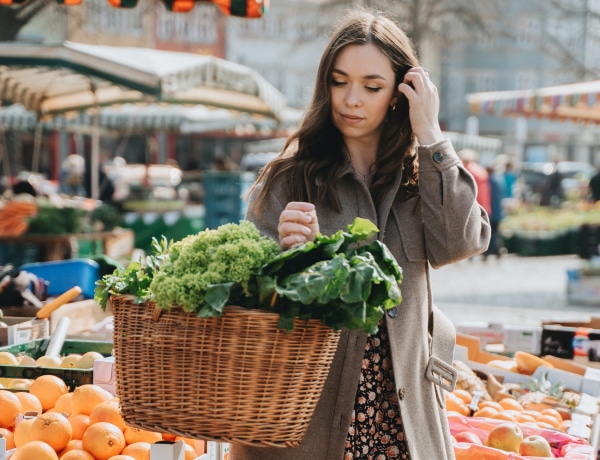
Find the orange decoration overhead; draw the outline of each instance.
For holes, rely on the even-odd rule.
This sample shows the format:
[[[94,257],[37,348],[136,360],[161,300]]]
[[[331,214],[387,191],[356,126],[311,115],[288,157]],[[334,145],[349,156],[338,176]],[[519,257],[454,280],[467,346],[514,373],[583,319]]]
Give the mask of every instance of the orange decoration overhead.
[[[250,18],[261,18],[267,11],[269,4],[269,0],[161,0],[167,9],[171,11],[184,13],[192,10],[196,2],[211,2],[218,6],[221,11],[227,15]],[[116,8],[133,8],[137,6],[139,0],[107,0],[109,5]],[[0,5],[13,5],[25,3],[28,0],[0,0]],[[57,3],[67,5],[77,5],[82,3],[82,0],[56,0]]]

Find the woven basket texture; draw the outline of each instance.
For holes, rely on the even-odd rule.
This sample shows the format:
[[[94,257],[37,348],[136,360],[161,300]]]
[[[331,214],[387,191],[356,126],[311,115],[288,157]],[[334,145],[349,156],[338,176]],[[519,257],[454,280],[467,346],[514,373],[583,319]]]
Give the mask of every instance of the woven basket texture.
[[[140,428],[192,438],[257,446],[296,447],[302,441],[319,398],[338,344],[340,334],[316,320],[305,322],[297,319],[291,334],[277,328],[278,315],[264,311],[227,306],[221,317],[199,318],[176,307],[169,310],[157,310],[153,303],[135,304],[132,296],[113,296],[114,326],[113,349],[115,357],[116,385],[124,420],[129,424]]]

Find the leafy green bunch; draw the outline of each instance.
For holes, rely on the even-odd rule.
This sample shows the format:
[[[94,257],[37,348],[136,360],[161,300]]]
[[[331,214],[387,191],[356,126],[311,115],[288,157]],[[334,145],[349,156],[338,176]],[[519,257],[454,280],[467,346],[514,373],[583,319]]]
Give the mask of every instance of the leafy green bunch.
[[[101,306],[105,311],[110,295],[133,295],[135,298],[135,303],[142,303],[152,298],[153,295],[150,289],[150,284],[154,278],[160,267],[168,255],[169,249],[172,243],[163,235],[160,241],[152,237],[152,247],[153,253],[145,257],[142,262],[134,261],[130,262],[126,267],[118,267],[111,273],[103,275],[101,279],[96,282],[96,287],[94,293],[94,298]]]
[[[207,229],[196,234],[188,236],[172,245],[169,252],[169,256],[156,274],[149,288],[153,295],[153,299],[159,308],[168,309],[177,303],[184,311],[195,312],[199,317],[219,316],[226,304],[246,306],[253,303],[254,290],[250,287],[253,275],[259,272],[262,266],[280,252],[279,245],[272,239],[262,236],[254,224],[248,221],[242,221],[238,224],[232,223],[222,225],[215,229]]]
[[[323,324],[334,329],[346,328],[363,330],[371,334],[375,333],[379,322],[386,310],[399,304],[402,300],[399,285],[402,281],[402,270],[389,250],[382,242],[376,240],[364,245],[355,244],[370,239],[378,232],[378,228],[366,219],[356,218],[346,231],[341,230],[331,236],[317,235],[315,240],[295,247],[276,256],[264,266],[257,279],[258,304],[280,314],[279,327],[288,330],[293,328],[294,319],[320,319]]]

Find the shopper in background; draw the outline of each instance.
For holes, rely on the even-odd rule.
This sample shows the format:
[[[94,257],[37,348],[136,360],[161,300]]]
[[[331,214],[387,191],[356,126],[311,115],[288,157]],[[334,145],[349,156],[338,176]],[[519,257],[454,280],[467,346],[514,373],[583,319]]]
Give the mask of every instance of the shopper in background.
[[[477,201],[486,211],[489,215],[492,212],[491,205],[489,178],[489,174],[485,167],[479,164],[479,155],[477,151],[470,149],[462,149],[457,153],[464,166],[473,176],[477,185]]]
[[[505,189],[506,187],[502,173],[499,169],[502,165],[491,164],[485,169],[488,173],[489,181],[491,211],[489,215],[491,230],[491,237],[489,246],[482,256],[485,261],[489,255],[495,255],[499,260],[503,250],[503,245],[500,231],[500,225],[504,217],[503,200],[506,195]]]
[[[333,460],[381,458],[453,460],[454,456],[444,405],[442,379],[425,371],[439,359],[451,366],[455,336],[453,324],[433,306],[427,265],[437,268],[483,252],[489,243],[490,229],[487,214],[477,203],[474,177],[464,169],[449,140],[444,138],[438,120],[439,102],[437,89],[419,63],[412,42],[393,21],[382,14],[357,9],[349,11],[331,38],[319,65],[313,96],[298,130],[289,138],[281,154],[264,168],[250,191],[247,217],[265,234],[279,241],[283,250],[313,240],[317,232],[328,235],[347,227],[357,216],[371,220],[380,228],[379,239],[387,245],[403,269],[402,304],[386,312],[377,334],[370,336],[361,331],[342,330],[339,346],[321,396],[301,446],[287,449],[231,445],[231,460]]]
[[[592,202],[596,202],[600,201],[600,167],[598,165],[596,174],[591,178],[589,183],[590,197]]]

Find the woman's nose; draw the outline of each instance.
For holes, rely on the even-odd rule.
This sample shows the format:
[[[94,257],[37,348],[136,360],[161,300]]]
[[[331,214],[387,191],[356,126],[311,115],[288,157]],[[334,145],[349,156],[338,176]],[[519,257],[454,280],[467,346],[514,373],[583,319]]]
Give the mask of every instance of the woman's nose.
[[[359,93],[358,88],[355,87],[351,85],[348,89],[348,90],[346,94],[345,101],[346,105],[351,107],[355,107],[360,105],[360,97]]]

